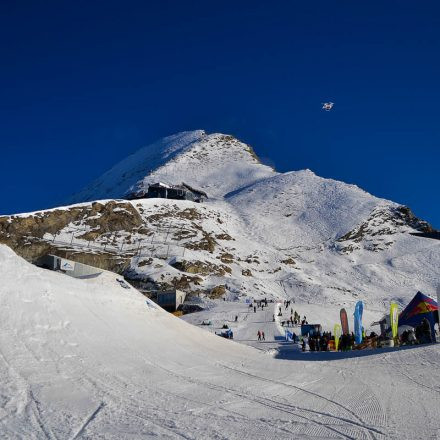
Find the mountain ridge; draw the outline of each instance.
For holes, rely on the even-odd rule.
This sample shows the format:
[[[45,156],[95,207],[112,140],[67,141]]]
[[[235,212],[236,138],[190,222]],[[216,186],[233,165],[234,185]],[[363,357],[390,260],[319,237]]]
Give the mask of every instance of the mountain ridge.
[[[231,136],[219,133],[208,134],[201,130],[172,135],[138,151],[113,167],[76,196],[82,203],[28,215],[0,217],[0,242],[7,244],[31,262],[44,252],[51,252],[116,271],[145,289],[177,287],[205,300],[220,296],[236,299],[243,297],[294,297],[301,301],[341,306],[353,303],[361,294],[370,308],[381,309],[392,298],[402,301],[418,290],[434,292],[440,272],[440,242],[410,235],[435,231],[429,224],[416,218],[405,206],[374,196],[355,185],[321,177],[309,170],[279,173],[260,162],[250,147]],[[120,200],[126,192],[159,181],[175,184],[183,181],[208,193],[208,201],[201,204],[183,200],[156,199]]]

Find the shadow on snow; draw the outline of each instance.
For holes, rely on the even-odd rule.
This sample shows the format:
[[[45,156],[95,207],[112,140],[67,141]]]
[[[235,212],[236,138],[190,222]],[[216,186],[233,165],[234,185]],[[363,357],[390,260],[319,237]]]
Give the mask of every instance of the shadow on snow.
[[[355,350],[344,352],[303,352],[296,346],[291,343],[288,343],[278,349],[278,353],[273,358],[288,360],[311,361],[329,361],[360,357],[373,356],[382,355],[380,354],[409,350],[416,350],[428,347],[435,344],[428,344],[408,346],[390,348],[392,347],[373,349]]]

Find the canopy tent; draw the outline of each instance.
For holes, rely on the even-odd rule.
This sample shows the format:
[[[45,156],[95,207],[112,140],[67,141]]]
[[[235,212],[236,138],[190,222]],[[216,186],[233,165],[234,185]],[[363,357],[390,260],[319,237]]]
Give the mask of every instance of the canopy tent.
[[[434,326],[437,321],[438,323],[438,306],[437,302],[419,291],[403,311],[399,314],[399,326],[407,325],[413,327],[420,325],[423,318],[427,318],[431,326],[431,330],[433,339],[435,342],[435,337]]]

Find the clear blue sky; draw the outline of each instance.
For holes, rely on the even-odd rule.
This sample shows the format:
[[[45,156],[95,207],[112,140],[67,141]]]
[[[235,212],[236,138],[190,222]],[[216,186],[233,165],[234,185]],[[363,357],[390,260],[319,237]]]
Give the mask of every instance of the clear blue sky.
[[[0,213],[12,213],[54,206],[133,151],[165,135],[192,128],[230,133],[253,145],[259,155],[282,171],[310,168],[319,175],[353,183],[378,196],[409,205],[417,215],[440,227],[439,165],[440,149],[440,1],[373,0],[303,1],[139,1],[30,1],[2,0],[0,6],[0,186]],[[335,101],[334,111],[324,113],[320,108],[321,101]]]

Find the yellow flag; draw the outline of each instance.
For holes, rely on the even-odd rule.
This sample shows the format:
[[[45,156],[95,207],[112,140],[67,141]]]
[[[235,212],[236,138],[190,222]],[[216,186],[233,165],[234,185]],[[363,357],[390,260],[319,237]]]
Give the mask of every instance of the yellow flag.
[[[398,333],[398,319],[399,315],[398,310],[398,305],[395,303],[391,303],[390,308],[390,321],[392,332],[392,336],[394,340],[397,337]]]
[[[335,324],[334,328],[334,332],[335,344],[335,351],[338,351],[339,342],[342,331],[341,329],[341,325],[339,324]]]

